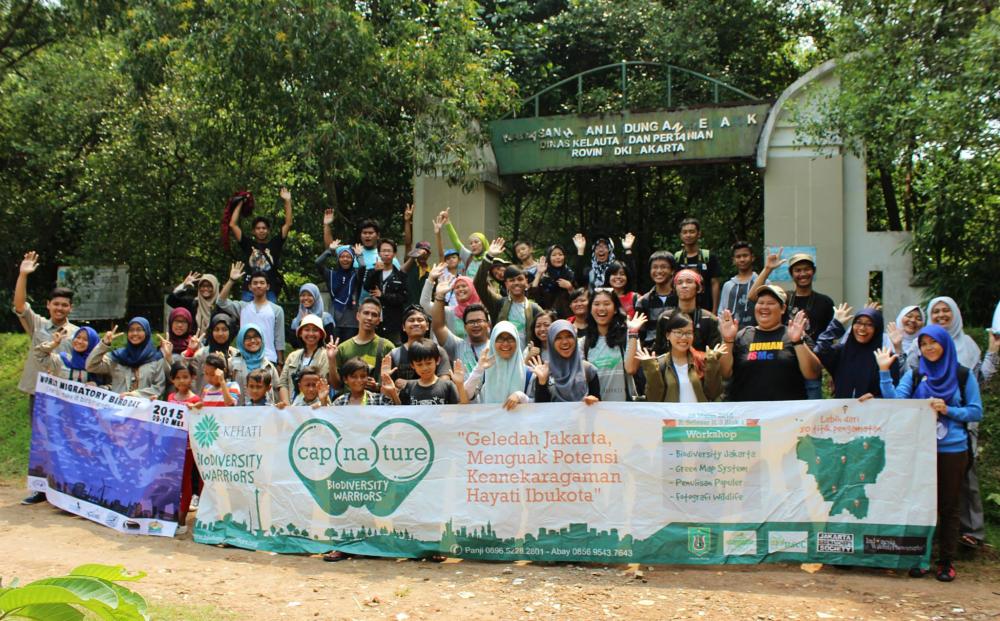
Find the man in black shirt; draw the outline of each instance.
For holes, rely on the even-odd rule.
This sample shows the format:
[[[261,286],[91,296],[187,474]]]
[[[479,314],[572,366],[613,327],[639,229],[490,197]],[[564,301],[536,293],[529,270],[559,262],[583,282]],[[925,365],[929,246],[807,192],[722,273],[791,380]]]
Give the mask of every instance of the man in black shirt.
[[[694,218],[687,218],[681,221],[680,230],[680,237],[684,247],[674,254],[677,264],[677,270],[686,269],[693,269],[701,275],[703,283],[703,289],[698,296],[698,306],[713,313],[717,313],[720,297],[720,265],[717,257],[712,255],[709,250],[700,247],[701,230],[699,221]]]
[[[249,284],[250,275],[259,272],[265,273],[269,286],[267,297],[270,302],[277,302],[277,293],[282,285],[280,273],[282,250],[292,225],[293,218],[292,213],[291,192],[283,186],[280,190],[280,196],[284,204],[284,213],[285,219],[278,236],[270,239],[271,225],[269,218],[261,216],[254,218],[252,225],[252,237],[245,236],[240,228],[239,221],[244,202],[240,200],[233,209],[228,227],[239,244],[244,259],[246,278],[242,295],[243,302],[254,299]]]

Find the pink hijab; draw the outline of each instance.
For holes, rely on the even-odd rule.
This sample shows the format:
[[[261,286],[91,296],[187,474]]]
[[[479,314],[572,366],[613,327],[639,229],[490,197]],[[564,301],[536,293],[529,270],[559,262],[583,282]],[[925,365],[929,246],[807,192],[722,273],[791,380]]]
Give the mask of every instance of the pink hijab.
[[[463,319],[465,310],[470,305],[480,303],[482,302],[475,288],[473,279],[466,276],[458,276],[455,280],[455,285],[462,281],[467,285],[470,291],[470,297],[464,302],[458,302],[456,297],[456,304],[454,308],[454,313],[457,318]]]

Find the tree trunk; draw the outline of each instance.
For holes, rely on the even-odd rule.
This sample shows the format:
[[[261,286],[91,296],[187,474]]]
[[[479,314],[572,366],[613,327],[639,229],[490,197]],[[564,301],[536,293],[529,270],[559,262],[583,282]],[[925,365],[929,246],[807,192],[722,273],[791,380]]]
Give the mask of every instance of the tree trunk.
[[[879,163],[878,168],[880,183],[883,194],[884,202],[887,214],[889,230],[895,231],[899,231],[903,230],[900,218],[899,206],[896,197],[895,190],[893,185],[891,171],[884,163]]]

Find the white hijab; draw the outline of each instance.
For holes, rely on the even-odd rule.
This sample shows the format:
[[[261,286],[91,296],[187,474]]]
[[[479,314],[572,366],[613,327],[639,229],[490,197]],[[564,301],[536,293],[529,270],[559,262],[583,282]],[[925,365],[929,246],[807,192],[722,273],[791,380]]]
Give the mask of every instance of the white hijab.
[[[920,307],[916,305],[911,305],[902,308],[895,319],[895,324],[902,334],[902,350],[898,354],[908,353],[912,345],[916,340],[918,331],[911,334],[906,333],[903,327],[903,320],[906,315],[915,310],[919,312],[926,325],[927,319]]]
[[[925,314],[927,322],[931,323],[931,310],[938,302],[944,302],[951,310],[953,318],[947,329],[955,344],[959,364],[973,370],[980,363],[982,355],[979,347],[971,337],[964,333],[961,312],[953,299],[946,296],[941,296],[932,299],[927,305]]]

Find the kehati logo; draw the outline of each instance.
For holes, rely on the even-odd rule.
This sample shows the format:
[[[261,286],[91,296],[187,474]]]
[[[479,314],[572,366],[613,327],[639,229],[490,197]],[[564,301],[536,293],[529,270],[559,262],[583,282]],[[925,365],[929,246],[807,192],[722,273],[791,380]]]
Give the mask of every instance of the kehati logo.
[[[410,419],[392,418],[380,424],[366,437],[345,437],[333,424],[321,419],[311,419],[299,426],[289,442],[289,460],[293,470],[322,509],[330,515],[342,515],[349,507],[366,508],[372,515],[387,516],[394,512],[430,470],[434,457],[434,447],[431,437],[423,427]]]
[[[194,437],[197,444],[202,448],[206,448],[214,443],[219,434],[219,426],[213,415],[207,415],[196,424],[194,432]]]
[[[723,552],[725,556],[746,555],[757,555],[757,535],[756,531],[750,530],[728,530],[723,532]]]
[[[804,554],[808,553],[808,545],[809,533],[806,531],[770,531],[768,538],[768,553],[800,553]]]

